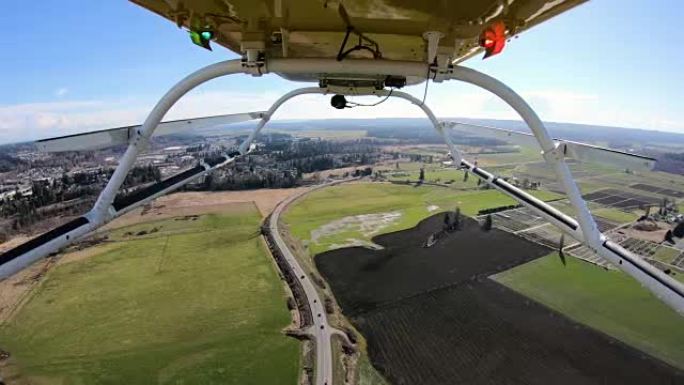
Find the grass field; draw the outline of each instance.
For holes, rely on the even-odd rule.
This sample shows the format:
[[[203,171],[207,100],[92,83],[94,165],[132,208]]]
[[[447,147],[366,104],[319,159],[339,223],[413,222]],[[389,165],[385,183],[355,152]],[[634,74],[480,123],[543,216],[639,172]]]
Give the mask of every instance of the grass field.
[[[260,217],[253,205],[245,205],[234,213],[204,215],[197,218],[168,219],[125,227],[113,232],[114,245],[100,246],[92,257],[61,264],[49,272],[30,300],[11,321],[0,327],[2,348],[11,352],[19,373],[33,382],[44,384],[295,384],[298,376],[299,343],[283,335],[280,330],[291,322],[285,303],[283,286],[258,234]],[[135,236],[141,231],[156,229],[152,234]]]
[[[454,210],[458,206],[464,215],[475,215],[480,209],[515,204],[514,200],[495,190],[484,190],[460,192],[441,187],[425,186],[415,187],[411,186],[374,183],[358,183],[330,187],[313,192],[291,207],[284,215],[284,220],[290,227],[291,234],[300,240],[307,241],[311,240],[311,231],[339,218],[356,215],[391,212],[401,212],[401,217],[390,225],[382,229],[382,233],[406,229],[414,226],[421,220],[438,211]],[[350,238],[370,241],[373,235],[365,235],[357,229],[351,229],[320,238],[316,242],[309,245],[309,251],[312,256],[318,253],[331,249],[331,246],[343,244]],[[541,199],[554,199],[558,195],[545,191],[531,192]],[[438,206],[432,212],[427,209],[431,206]]]
[[[443,184],[447,182],[452,181],[449,185],[450,187],[459,188],[473,188],[477,187],[477,182],[478,178],[474,175],[469,175],[468,180],[464,182],[464,171],[451,168],[437,168],[433,169],[425,169],[424,176],[426,182],[442,183]],[[413,171],[403,172],[389,176],[389,180],[400,181],[410,180],[414,182],[418,180],[420,172],[418,169]]]
[[[575,320],[616,338],[680,368],[684,368],[684,333],[681,317],[639,285],[635,280],[618,271],[608,271],[569,257],[566,268],[560,262],[556,253],[528,263],[494,276],[495,280]]]
[[[359,375],[359,380],[358,385],[389,385],[387,381],[374,369],[366,354],[360,356],[358,365]]]
[[[519,146],[520,151],[511,153],[487,154],[467,155],[466,158],[472,159],[476,159],[481,167],[494,166],[504,164],[537,161],[542,161],[543,159],[539,149],[523,146]]]
[[[592,213],[597,216],[619,223],[627,223],[632,222],[639,218],[639,215],[632,212],[627,212],[613,208],[606,208],[608,207],[592,210]]]
[[[681,252],[677,249],[669,247],[662,246],[658,248],[653,256],[654,259],[670,264],[672,263],[675,258],[677,258],[680,253]]]
[[[441,167],[441,165],[437,163],[410,162],[409,162],[388,162],[387,165],[377,167],[374,169],[378,170],[394,172],[397,171],[416,171],[416,172],[422,168],[433,170]],[[399,168],[396,168],[397,164]]]

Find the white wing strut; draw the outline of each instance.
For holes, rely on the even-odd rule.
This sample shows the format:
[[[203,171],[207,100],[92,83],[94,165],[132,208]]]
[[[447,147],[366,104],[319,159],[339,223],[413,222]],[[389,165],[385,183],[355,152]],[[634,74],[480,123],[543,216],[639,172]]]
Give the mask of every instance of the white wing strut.
[[[653,158],[588,144],[572,141],[560,139],[553,139],[562,148],[564,155],[579,161],[600,163],[634,171],[651,171],[657,161]],[[532,134],[523,132],[487,126],[464,123],[460,122],[444,121],[443,123],[449,126],[453,129],[477,136],[496,139],[519,145],[541,149],[537,138]]]
[[[120,145],[129,144],[130,140],[135,137],[136,130],[140,129],[142,125],[135,125],[88,132],[71,135],[40,140],[36,142],[39,151],[48,152],[95,150]],[[194,131],[206,128],[252,120],[261,119],[266,112],[248,112],[243,113],[220,115],[161,122],[154,131],[155,135],[166,135],[181,132]]]

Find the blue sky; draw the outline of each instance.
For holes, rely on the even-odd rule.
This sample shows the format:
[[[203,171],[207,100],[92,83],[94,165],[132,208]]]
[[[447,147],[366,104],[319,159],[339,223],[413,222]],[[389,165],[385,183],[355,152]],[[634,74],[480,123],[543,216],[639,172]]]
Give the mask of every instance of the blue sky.
[[[46,137],[140,122],[159,97],[180,78],[205,65],[236,56],[218,46],[213,53],[193,46],[185,33],[172,23],[125,0],[42,0],[5,2],[0,18],[5,31],[0,48],[0,143]],[[474,58],[464,64],[499,78],[527,98],[544,120],[635,127],[684,133],[684,104],[681,93],[684,88],[684,54],[680,46],[681,30],[679,26],[684,14],[682,3],[675,0],[593,0],[526,32],[509,44],[501,55],[485,60]],[[175,118],[264,109],[285,91],[300,86],[272,75],[257,79],[244,76],[218,80],[197,88],[168,113],[168,118]],[[470,86],[453,83],[430,84],[428,102],[438,115],[490,118],[516,118],[511,110],[491,96]],[[392,101],[373,109],[331,110],[326,97],[310,96],[286,104],[276,118],[296,118],[422,116],[416,108],[407,108],[403,101]],[[422,98],[423,86],[408,88],[410,92]]]

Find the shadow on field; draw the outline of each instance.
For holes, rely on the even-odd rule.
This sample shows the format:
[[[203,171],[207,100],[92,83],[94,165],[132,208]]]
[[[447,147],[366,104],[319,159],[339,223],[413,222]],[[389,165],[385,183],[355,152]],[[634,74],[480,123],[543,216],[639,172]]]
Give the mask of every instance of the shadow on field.
[[[442,228],[444,213],[426,219],[412,229],[374,237],[373,242],[383,246],[382,250],[354,247],[330,251],[316,256],[317,267],[329,283],[344,312],[367,339],[371,362],[394,384],[598,384],[684,384],[684,373],[620,342],[577,323],[487,278],[493,274],[548,254],[550,249],[497,229],[485,233],[473,219],[464,219],[462,229],[442,238],[430,248],[423,247],[428,237]]]

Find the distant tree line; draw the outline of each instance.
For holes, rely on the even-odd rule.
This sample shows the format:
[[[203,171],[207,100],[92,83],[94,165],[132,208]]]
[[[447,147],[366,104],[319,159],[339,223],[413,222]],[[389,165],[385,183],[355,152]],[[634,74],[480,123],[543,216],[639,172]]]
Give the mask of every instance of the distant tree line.
[[[123,187],[126,188],[152,182],[157,182],[161,181],[161,174],[160,170],[156,167],[152,165],[145,166],[135,167],[130,170],[125,180],[124,179]]]
[[[684,153],[665,153],[664,156],[667,159],[675,160],[676,161],[680,161],[684,162]]]
[[[295,141],[288,143],[281,143],[267,144],[265,150],[272,153],[276,161],[280,162],[326,155],[344,154],[345,155],[379,153],[377,145],[371,140],[363,139],[347,141],[312,140],[302,141]]]
[[[442,137],[433,129],[431,125],[427,125],[424,127],[400,127],[392,126],[371,128],[367,130],[367,136],[384,139],[396,139],[413,143],[425,143],[423,144],[435,143],[444,144]],[[455,144],[465,145],[479,147],[487,147],[505,145],[507,142],[498,139],[473,136],[455,135],[452,139]]]
[[[296,169],[298,174],[309,173],[336,168],[368,164],[373,163],[382,155],[374,140],[360,139],[351,141],[337,141],[319,140],[297,141],[286,143],[281,142],[266,146],[266,150],[270,151],[277,167],[281,169]]]
[[[519,204],[515,204],[513,205],[501,206],[480,210],[478,211],[478,215],[482,215],[495,213],[503,211],[522,207],[523,206]]]
[[[684,152],[682,153],[668,153],[657,155],[657,161],[655,165],[655,171],[662,171],[675,174],[684,175]]]
[[[216,191],[231,190],[239,190],[265,188],[287,188],[296,186],[300,180],[300,176],[293,172],[270,169],[257,171],[246,169],[229,169],[225,170],[218,170],[206,177],[204,183],[200,188],[204,190]]]
[[[74,173],[70,174],[64,173],[61,178],[51,180],[36,180],[32,182],[31,194],[22,194],[18,192],[13,196],[8,196],[0,200],[0,218],[9,219],[11,229],[5,229],[4,234],[11,232],[17,232],[45,218],[60,215],[76,215],[90,207],[112,173],[113,169],[101,169]],[[124,187],[128,187],[160,180],[160,174],[157,168],[151,165],[132,168],[124,183]]]
[[[21,159],[17,158],[5,153],[0,153],[0,172],[6,172],[11,171],[17,169],[20,164],[25,163]]]
[[[97,162],[94,151],[83,151],[81,152],[64,152],[54,156],[49,156],[42,159],[36,159],[22,163],[20,167],[14,168],[19,171],[23,171],[23,169],[34,168],[60,168],[67,170],[87,164],[94,164]]]

